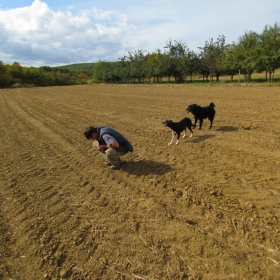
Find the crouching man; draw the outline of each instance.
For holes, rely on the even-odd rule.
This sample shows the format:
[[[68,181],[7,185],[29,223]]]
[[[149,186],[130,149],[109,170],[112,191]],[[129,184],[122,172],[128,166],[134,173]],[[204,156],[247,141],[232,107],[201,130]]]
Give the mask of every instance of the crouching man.
[[[128,153],[129,152],[133,152],[133,147],[129,141],[121,134],[117,131],[107,126],[99,126],[95,127],[91,126],[85,130],[84,134],[87,140],[96,140],[93,144],[98,150],[107,160],[106,165],[110,166],[111,169],[119,169],[121,166],[121,161],[120,157]]]

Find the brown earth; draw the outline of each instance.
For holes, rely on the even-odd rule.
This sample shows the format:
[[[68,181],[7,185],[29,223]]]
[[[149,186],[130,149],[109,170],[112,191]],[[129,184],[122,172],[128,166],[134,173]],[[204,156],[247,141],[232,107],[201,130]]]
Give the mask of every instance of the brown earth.
[[[0,90],[1,155],[0,224],[0,278],[17,280],[34,279],[279,279],[280,271],[280,110],[280,87],[244,86],[229,86],[207,87],[160,85],[93,85],[82,86]],[[134,153],[123,157],[124,163],[121,170],[110,170],[92,147],[92,142],[85,139],[83,133],[86,126],[106,124],[122,132],[134,145]],[[167,145],[171,138],[171,131],[161,124],[166,119],[177,121],[186,116],[193,117],[185,112],[187,105],[194,103],[207,106],[211,101],[215,102],[217,111],[213,128],[208,131],[209,121],[205,120],[202,130],[195,129],[193,138],[182,138],[179,145]]]

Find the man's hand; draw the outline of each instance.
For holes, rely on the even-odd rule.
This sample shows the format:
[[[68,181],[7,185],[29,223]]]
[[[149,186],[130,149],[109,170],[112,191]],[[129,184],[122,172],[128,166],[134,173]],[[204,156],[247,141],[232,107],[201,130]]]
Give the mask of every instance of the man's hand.
[[[117,142],[113,142],[110,146],[110,148],[114,148],[115,149],[119,148],[119,143]]]
[[[103,151],[109,148],[111,148],[115,149],[119,148],[119,143],[117,142],[113,142],[110,146],[106,145],[98,145],[97,148],[98,150]]]
[[[97,149],[100,151],[103,151],[111,147],[108,146],[106,145],[97,145]]]

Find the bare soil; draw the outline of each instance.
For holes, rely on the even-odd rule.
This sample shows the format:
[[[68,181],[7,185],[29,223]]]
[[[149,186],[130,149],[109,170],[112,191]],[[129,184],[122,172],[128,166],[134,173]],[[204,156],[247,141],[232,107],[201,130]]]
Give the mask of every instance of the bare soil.
[[[146,85],[87,85],[81,86],[0,90],[1,159],[0,185],[0,279],[166,279],[279,279],[280,271],[280,108],[280,87],[244,86],[222,86]],[[124,156],[121,170],[110,170],[83,134],[85,126],[102,124],[107,125],[118,130],[131,141],[135,149],[132,154]],[[213,101],[216,105],[216,115],[213,128],[209,130],[209,121],[205,120],[201,131],[195,128],[193,138],[182,138],[179,145],[168,145],[172,132],[161,123],[168,119],[178,121],[185,117],[194,118],[184,110],[189,104],[196,103],[204,106]]]

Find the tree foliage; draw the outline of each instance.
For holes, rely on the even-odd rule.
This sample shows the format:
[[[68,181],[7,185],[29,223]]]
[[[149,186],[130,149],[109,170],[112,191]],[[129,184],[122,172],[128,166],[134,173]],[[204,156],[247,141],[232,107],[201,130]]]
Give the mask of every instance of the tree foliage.
[[[10,84],[12,80],[12,76],[11,75],[7,70],[7,66],[5,66],[2,62],[1,60],[0,62],[0,87],[6,87]]]
[[[203,47],[198,47],[201,51],[199,56],[201,60],[202,71],[206,71],[206,73],[209,73],[212,82],[214,77],[216,77],[217,82],[218,80],[222,70],[222,60],[224,52],[225,46],[225,36],[223,35],[218,37],[215,43],[212,37],[209,41],[205,41],[205,46]]]
[[[274,73],[274,72],[278,67],[279,69],[280,61],[280,27],[276,24],[273,26],[265,26],[264,30],[260,36],[261,41],[260,50],[261,48],[261,53],[259,61],[259,70],[261,71],[265,71],[270,74],[269,75],[269,81],[273,81]]]

